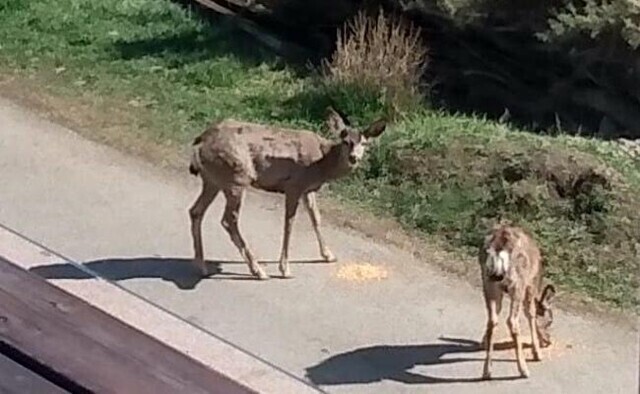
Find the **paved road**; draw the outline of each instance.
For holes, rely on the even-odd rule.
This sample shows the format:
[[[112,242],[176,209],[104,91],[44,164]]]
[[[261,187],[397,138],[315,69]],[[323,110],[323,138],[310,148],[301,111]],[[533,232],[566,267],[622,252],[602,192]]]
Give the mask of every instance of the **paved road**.
[[[0,223],[88,266],[142,296],[301,377],[306,377],[325,391],[339,393],[474,393],[478,392],[507,393],[636,393],[638,388],[638,332],[564,312],[556,313],[556,347],[548,351],[544,363],[530,363],[532,377],[527,381],[508,379],[517,373],[512,351],[498,351],[493,376],[505,378],[494,382],[477,382],[482,366],[482,356],[473,343],[480,338],[486,317],[479,292],[467,284],[447,277],[400,250],[373,242],[347,230],[326,227],[326,238],[341,262],[336,264],[312,264],[317,255],[315,240],[306,216],[301,214],[295,223],[290,256],[295,279],[258,282],[247,277],[248,271],[219,225],[222,199],[216,202],[205,222],[206,253],[209,259],[221,261],[218,275],[199,281],[185,259],[191,254],[187,209],[197,194],[199,184],[186,173],[168,174],[105,147],[85,140],[0,98]],[[247,239],[260,259],[276,260],[280,246],[282,215],[280,198],[254,193],[247,196],[240,224]],[[371,263],[388,271],[387,279],[359,283],[340,278],[339,267],[352,263]],[[55,262],[32,269],[47,278],[92,282],[67,264]],[[268,264],[268,272],[276,276],[277,264]],[[506,337],[506,329],[501,325],[498,337]]]

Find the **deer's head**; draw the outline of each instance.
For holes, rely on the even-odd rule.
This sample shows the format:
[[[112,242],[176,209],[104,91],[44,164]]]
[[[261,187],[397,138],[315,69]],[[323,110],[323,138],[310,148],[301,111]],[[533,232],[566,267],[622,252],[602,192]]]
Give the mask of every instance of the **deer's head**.
[[[540,296],[535,302],[536,304],[536,315],[537,331],[540,343],[542,347],[548,347],[551,343],[550,328],[553,322],[552,301],[556,293],[554,286],[549,284],[545,287]]]
[[[338,113],[334,108],[328,107],[327,124],[329,131],[340,139],[340,152],[341,156],[350,167],[354,167],[358,165],[362,159],[370,141],[383,133],[386,128],[386,120],[382,119],[375,121],[365,129],[361,131],[352,127],[345,115]]]

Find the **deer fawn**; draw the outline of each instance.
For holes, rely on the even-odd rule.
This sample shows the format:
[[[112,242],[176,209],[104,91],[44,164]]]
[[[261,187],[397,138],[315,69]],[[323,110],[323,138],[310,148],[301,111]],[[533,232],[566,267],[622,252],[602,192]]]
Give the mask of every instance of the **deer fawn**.
[[[488,316],[486,331],[483,341],[486,347],[486,357],[484,365],[483,378],[491,379],[491,366],[494,341],[493,333],[498,321],[498,316],[501,310],[503,294],[508,294],[511,300],[510,311],[507,322],[515,347],[518,369],[521,377],[528,377],[529,373],[523,353],[519,324],[522,307],[529,323],[534,361],[540,361],[540,345],[547,346],[551,343],[549,329],[553,321],[551,302],[556,292],[552,285],[548,285],[542,289],[543,268],[540,251],[535,240],[521,228],[504,224],[495,227],[487,237],[480,251],[479,261],[481,265],[484,295]]]
[[[190,209],[191,229],[195,253],[195,261],[204,276],[208,274],[204,259],[201,232],[202,219],[207,209],[221,190],[226,197],[226,205],[221,223],[247,263],[252,274],[260,279],[268,279],[267,275],[251,253],[238,229],[239,213],[245,189],[249,186],[269,192],[283,193],[285,197],[285,209],[284,232],[279,269],[284,278],[291,276],[288,260],[289,241],[293,220],[301,198],[310,217],[319,246],[320,252],[325,261],[335,261],[335,257],[326,245],[320,231],[320,215],[316,201],[316,191],[327,181],[345,176],[353,170],[360,161],[370,140],[380,135],[386,129],[386,120],[380,119],[361,132],[352,128],[347,119],[332,108],[328,108],[327,124],[329,129],[340,141],[330,141],[311,131],[279,128],[227,119],[211,126],[193,141],[194,149],[189,172],[202,178],[202,192]]]

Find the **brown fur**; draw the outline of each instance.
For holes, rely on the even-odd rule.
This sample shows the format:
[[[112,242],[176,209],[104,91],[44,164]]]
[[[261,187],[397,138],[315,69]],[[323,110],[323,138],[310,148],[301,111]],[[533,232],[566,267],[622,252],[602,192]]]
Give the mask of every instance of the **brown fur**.
[[[326,182],[346,175],[357,165],[367,141],[381,134],[387,125],[383,119],[375,122],[363,132],[352,129],[346,119],[330,108],[327,120],[328,127],[341,140],[335,141],[326,139],[311,131],[280,128],[228,119],[213,125],[193,141],[194,151],[189,170],[192,174],[201,176],[203,183],[202,192],[190,210],[195,257],[204,275],[208,273],[204,262],[201,235],[201,222],[206,210],[220,191],[224,192],[227,202],[222,223],[254,275],[262,279],[268,278],[257,263],[238,230],[239,213],[245,188],[252,187],[270,192],[283,193],[286,199],[284,235],[279,268],[283,276],[290,276],[288,261],[288,247],[292,222],[301,198],[310,216],[323,258],[328,262],[336,259],[325,245],[320,230],[320,216],[316,201],[315,192]]]
[[[511,300],[511,306],[507,322],[514,342],[518,367],[521,377],[529,377],[529,372],[523,354],[519,323],[522,308],[528,321],[531,334],[533,357],[535,361],[540,361],[540,342],[547,346],[550,342],[549,330],[552,320],[551,306],[550,302],[556,291],[551,284],[542,289],[543,268],[541,252],[535,240],[524,229],[506,224],[502,224],[495,227],[487,237],[480,251],[479,260],[481,265],[484,295],[488,316],[487,326],[483,342],[486,347],[486,357],[483,378],[491,379],[491,364],[494,341],[493,332],[498,322],[498,316],[501,310],[503,294],[507,293]],[[497,256],[501,251],[507,252],[509,259],[508,267],[505,271],[495,267],[491,256]]]

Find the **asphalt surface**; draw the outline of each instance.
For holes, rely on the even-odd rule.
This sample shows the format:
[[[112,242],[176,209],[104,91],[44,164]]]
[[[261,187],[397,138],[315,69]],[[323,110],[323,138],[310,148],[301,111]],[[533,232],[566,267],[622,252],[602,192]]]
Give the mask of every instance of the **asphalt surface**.
[[[267,272],[275,277],[267,281],[255,281],[219,223],[224,198],[217,199],[204,221],[205,253],[215,274],[201,281],[189,261],[192,252],[187,211],[199,192],[199,182],[187,172],[188,157],[183,173],[168,173],[141,161],[86,140],[71,131],[44,120],[6,100],[0,98],[0,224],[77,261],[147,299],[298,376],[307,379],[327,392],[344,393],[513,393],[638,393],[638,331],[560,310],[555,313],[555,346],[544,351],[542,363],[529,362],[530,379],[518,379],[513,349],[496,352],[492,382],[481,382],[483,352],[477,349],[486,318],[480,291],[417,260],[405,251],[371,241],[351,231],[324,226],[325,238],[340,262],[331,264],[313,262],[319,258],[315,237],[304,210],[300,210],[293,229],[290,257],[294,279],[278,279],[277,262],[281,243],[283,215],[281,198],[263,193],[247,194],[241,216],[241,230],[257,258],[268,261]],[[53,261],[31,269],[51,280],[74,280],[92,286],[86,275],[64,262]],[[387,274],[384,279],[357,282],[343,277],[340,270],[355,264],[371,264]],[[507,340],[506,326],[500,324],[496,337]]]

